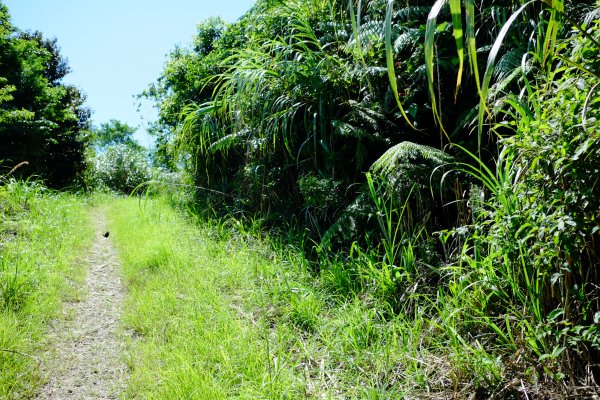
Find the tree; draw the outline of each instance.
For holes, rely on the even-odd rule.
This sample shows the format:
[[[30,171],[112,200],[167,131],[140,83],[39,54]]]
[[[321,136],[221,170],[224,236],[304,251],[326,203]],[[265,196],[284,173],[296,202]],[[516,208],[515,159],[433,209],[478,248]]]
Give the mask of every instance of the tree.
[[[0,2],[0,142],[0,161],[8,168],[27,160],[28,166],[17,169],[16,173],[21,176],[34,175],[44,180],[49,186],[58,188],[76,184],[85,169],[84,151],[87,144],[87,133],[91,112],[84,106],[85,96],[77,87],[63,84],[61,80],[69,71],[66,60],[62,57],[56,39],[44,39],[40,32],[24,33],[12,26],[7,7]]]
[[[92,143],[97,149],[102,150],[114,145],[122,144],[134,149],[141,150],[142,146],[132,137],[138,129],[115,119],[112,119],[107,122],[102,123],[99,128],[92,128]]]

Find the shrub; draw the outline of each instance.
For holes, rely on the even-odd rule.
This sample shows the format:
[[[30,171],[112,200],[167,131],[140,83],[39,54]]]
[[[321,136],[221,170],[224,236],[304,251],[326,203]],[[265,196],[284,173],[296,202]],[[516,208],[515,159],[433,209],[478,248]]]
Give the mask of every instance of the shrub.
[[[88,184],[93,187],[105,188],[119,192],[129,194],[138,186],[152,180],[155,176],[157,171],[151,167],[148,156],[144,151],[122,144],[109,146],[109,147],[104,151],[93,158],[90,163],[91,170],[88,174]]]
[[[475,220],[472,225],[461,227],[454,232],[461,251],[458,266],[448,268],[455,275],[451,290],[453,296],[460,299],[465,326],[470,328],[468,333],[491,331],[495,341],[519,356],[522,369],[528,371],[533,379],[544,378],[559,380],[567,376],[573,381],[599,377],[600,333],[598,329],[600,318],[600,266],[598,212],[600,205],[597,188],[600,177],[600,114],[595,55],[588,60],[585,55],[598,54],[598,42],[585,35],[571,39],[569,53],[555,73],[540,74],[535,84],[526,82],[529,97],[525,98],[509,97],[505,107],[507,114],[516,116],[512,124],[517,134],[501,141],[502,150],[496,171],[489,170],[483,165],[463,168],[479,176],[485,188],[470,198]]]

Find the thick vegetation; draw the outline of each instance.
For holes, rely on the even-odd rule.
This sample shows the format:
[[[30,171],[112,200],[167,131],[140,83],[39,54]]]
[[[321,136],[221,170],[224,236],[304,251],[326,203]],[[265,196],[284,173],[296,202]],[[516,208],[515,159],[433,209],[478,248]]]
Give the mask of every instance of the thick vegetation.
[[[463,1],[411,2],[398,8],[393,3],[314,1],[260,2],[232,26],[215,19],[200,24],[193,47],[174,50],[162,76],[145,94],[156,99],[162,115],[155,128],[164,165],[183,164],[202,210],[243,214],[290,231],[289,238],[308,253],[319,288],[347,299],[358,298],[374,302],[372,310],[384,309],[383,322],[404,318],[424,328],[422,350],[451,349],[440,357],[447,367],[429,376],[424,367],[414,366],[425,378],[419,390],[476,390],[490,394],[522,392],[544,396],[544,390],[573,394],[574,387],[591,385],[598,373],[598,239],[598,133],[596,125],[598,29],[598,12],[593,2],[545,1]]]
[[[161,173],[159,169],[152,167],[147,149],[143,148],[133,137],[137,129],[117,120],[111,120],[91,130],[91,146],[87,152],[87,167],[85,181],[88,191],[109,190],[119,193],[129,194],[141,185],[160,177]]]
[[[112,236],[120,250],[129,297],[123,323],[136,334],[129,344],[130,387],[124,396],[162,398],[429,398],[433,397],[496,398],[590,398],[600,382],[600,293],[599,256],[600,107],[600,11],[597,2],[560,0],[505,1],[394,1],[261,0],[236,23],[228,25],[216,17],[200,24],[192,46],[174,49],[161,77],[142,95],[155,99],[161,116],[152,129],[158,141],[154,162],[173,171],[183,170],[183,182],[172,183],[164,194],[186,208],[182,217],[160,200],[111,202]],[[12,258],[0,276],[0,306],[18,322],[41,297],[46,268],[19,267],[27,248],[13,247],[25,221],[9,226],[14,217],[33,212],[41,188],[6,178],[0,184],[0,210],[6,218],[0,263]],[[149,187],[156,178],[146,156],[131,138],[132,128],[111,120],[90,135],[88,185],[124,192]],[[17,103],[19,87],[7,77],[1,96],[0,132],[39,132],[48,143],[61,143],[58,130],[41,129],[31,102]],[[39,35],[19,35],[3,21],[2,58],[17,48],[33,67],[13,71],[45,71],[61,58],[38,59],[24,50],[44,42]],[[7,341],[0,360],[12,368],[8,384],[28,365],[30,347]],[[60,92],[59,81],[33,74],[40,93]],[[14,322],[15,337],[32,329]],[[55,44],[34,54],[54,55]],[[184,218],[195,217],[198,227],[186,226]],[[24,384],[6,392],[28,393]],[[22,122],[33,130],[15,130]]]

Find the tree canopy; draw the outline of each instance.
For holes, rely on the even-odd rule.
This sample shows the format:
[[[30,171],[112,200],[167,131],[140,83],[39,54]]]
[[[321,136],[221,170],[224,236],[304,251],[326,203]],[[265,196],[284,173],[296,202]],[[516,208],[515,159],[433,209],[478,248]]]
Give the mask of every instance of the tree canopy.
[[[91,111],[84,106],[85,96],[76,86],[62,84],[61,80],[69,71],[67,60],[62,57],[56,39],[45,39],[40,32],[22,32],[12,25],[9,13],[6,6],[0,3],[0,160],[2,167],[10,169],[19,163],[28,162],[14,172],[21,176],[37,176],[53,187],[64,187],[74,184],[80,177],[85,168],[84,154]]]
[[[115,119],[112,119],[107,122],[101,123],[99,127],[92,128],[91,142],[97,149],[104,149],[110,146],[122,144],[135,149],[141,149],[141,145],[137,142],[133,136],[138,128],[132,127],[125,123]]]

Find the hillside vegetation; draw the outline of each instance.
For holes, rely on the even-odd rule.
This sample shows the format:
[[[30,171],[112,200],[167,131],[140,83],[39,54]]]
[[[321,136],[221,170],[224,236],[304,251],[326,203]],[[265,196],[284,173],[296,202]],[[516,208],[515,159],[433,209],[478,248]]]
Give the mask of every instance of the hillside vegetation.
[[[97,198],[109,206],[111,238],[119,249],[128,296],[122,325],[133,333],[125,355],[132,377],[124,397],[161,398],[540,398],[594,398],[600,381],[600,199],[598,187],[600,181],[600,6],[596,1],[419,0],[409,1],[261,0],[233,25],[214,17],[200,23],[192,45],[173,50],[161,76],[141,95],[155,100],[160,116],[150,129],[158,144],[151,161],[131,139],[131,128],[111,120],[86,140],[90,167],[71,176],[86,176],[87,187],[143,195],[135,200]],[[61,221],[77,218],[85,226],[79,198],[51,193],[37,183],[14,180],[14,174],[28,175],[21,167],[2,173],[0,192],[1,231],[0,312],[15,320],[15,330],[31,330],[19,322],[38,312],[28,307],[46,296],[44,283],[46,267],[14,268],[29,250],[17,246],[23,227],[38,223],[34,212],[61,201]],[[24,138],[65,137],[53,130],[18,130],[39,111],[16,103],[20,85],[7,83],[1,101],[0,138],[22,131]],[[13,364],[4,393],[30,393],[36,377],[11,388],[20,370],[35,370],[29,352],[35,348],[37,336],[24,342],[0,344],[0,366]],[[5,44],[19,48],[41,43],[11,28],[4,33]],[[5,157],[8,168],[42,153]],[[41,231],[60,241],[62,229]],[[44,318],[32,328],[42,336]],[[40,175],[50,183],[53,175],[42,168]],[[74,234],[84,244],[86,227]],[[39,251],[42,241],[26,241]],[[24,60],[40,67],[38,58]]]

